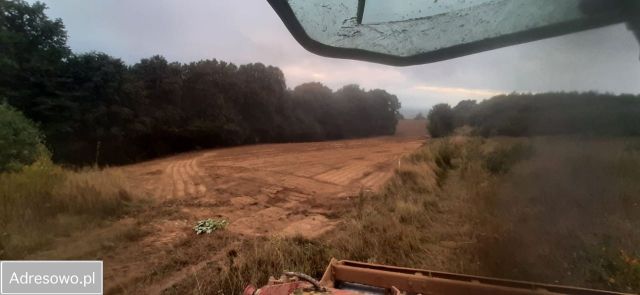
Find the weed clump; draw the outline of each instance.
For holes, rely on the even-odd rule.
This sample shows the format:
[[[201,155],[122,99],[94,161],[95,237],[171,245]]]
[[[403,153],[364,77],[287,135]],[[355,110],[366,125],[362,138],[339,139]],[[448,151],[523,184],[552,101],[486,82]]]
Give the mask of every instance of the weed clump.
[[[201,234],[205,233],[209,234],[213,232],[214,231],[224,229],[228,225],[228,221],[224,219],[206,219],[200,221],[194,226],[194,230],[198,235]]]

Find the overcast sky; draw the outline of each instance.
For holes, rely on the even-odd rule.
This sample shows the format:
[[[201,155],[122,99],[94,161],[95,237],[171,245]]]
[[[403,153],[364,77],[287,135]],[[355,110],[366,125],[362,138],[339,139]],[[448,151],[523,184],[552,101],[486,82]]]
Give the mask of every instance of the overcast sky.
[[[500,93],[525,92],[590,90],[619,93],[640,93],[640,50],[633,36],[623,24],[482,53],[438,63],[408,67],[393,67],[364,62],[320,57],[306,51],[295,41],[265,0],[47,0],[48,16],[63,19],[69,35],[69,43],[74,52],[101,51],[122,59],[130,65],[142,58],[158,54],[165,56],[170,61],[188,62],[203,59],[216,59],[238,63],[260,62],[280,67],[285,74],[289,88],[310,81],[320,81],[335,90],[345,84],[356,83],[367,89],[382,88],[397,95],[406,109],[426,109],[439,101],[454,104],[463,99],[484,99]]]

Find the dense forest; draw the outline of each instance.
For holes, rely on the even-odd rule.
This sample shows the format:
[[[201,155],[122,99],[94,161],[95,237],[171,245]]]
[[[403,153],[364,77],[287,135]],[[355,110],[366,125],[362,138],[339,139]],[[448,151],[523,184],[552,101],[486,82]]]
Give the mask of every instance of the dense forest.
[[[497,96],[479,103],[471,100],[462,101],[453,108],[445,104],[436,105],[430,112],[428,118],[430,123],[428,128],[431,134],[436,137],[449,135],[456,127],[466,125],[473,127],[476,133],[483,136],[501,135],[506,136],[567,135],[602,136],[635,136],[640,135],[640,96],[627,94],[619,95],[590,92],[581,93],[571,92],[560,92],[556,93],[526,94],[515,93]]]
[[[59,162],[77,164],[97,163],[102,164],[125,163],[193,149],[263,142],[280,142],[336,139],[394,134],[400,104],[396,96],[379,89],[366,91],[356,85],[348,85],[335,91],[319,83],[308,83],[287,90],[284,74],[279,68],[258,63],[239,65],[216,60],[204,60],[186,64],[168,61],[160,55],[147,58],[129,66],[121,60],[102,53],[75,54],[68,48],[66,31],[61,19],[51,20],[45,15],[46,5],[37,2],[31,5],[23,1],[0,0],[0,103],[7,103],[38,124],[44,133],[47,147],[52,150],[54,159]]]

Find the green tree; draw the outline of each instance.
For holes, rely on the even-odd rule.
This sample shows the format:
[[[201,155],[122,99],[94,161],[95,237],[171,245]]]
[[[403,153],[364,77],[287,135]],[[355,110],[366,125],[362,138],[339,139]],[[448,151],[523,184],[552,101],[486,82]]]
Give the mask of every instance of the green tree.
[[[368,135],[394,135],[398,121],[398,117],[400,116],[399,110],[401,106],[397,96],[393,95],[382,89],[375,89],[367,92],[368,100],[364,104],[369,110],[369,117],[367,118],[369,125]]]
[[[58,107],[55,117],[49,119],[45,129],[48,141],[53,148],[55,159],[65,159],[80,163],[99,163],[103,161],[112,162],[113,158],[120,157],[123,153],[123,146],[126,146],[127,128],[135,116],[128,103],[128,97],[125,89],[127,68],[121,60],[102,53],[87,53],[70,56],[62,67],[60,74],[62,78],[58,86],[59,102],[64,100],[65,104]]]
[[[271,66],[266,66],[260,63],[242,65],[238,68],[237,75],[239,86],[236,90],[236,97],[233,102],[242,119],[248,126],[252,135],[250,139],[251,142],[266,142],[283,137],[288,127],[285,120],[286,116],[284,107],[285,101],[286,84],[283,72],[279,68]]]
[[[294,88],[291,94],[294,124],[292,124],[294,137],[310,140],[320,140],[336,136],[340,131],[340,122],[336,117],[337,115],[334,102],[333,91],[329,88],[321,83],[317,82],[311,82],[302,84]]]
[[[36,2],[30,5],[26,2],[21,0],[0,0],[0,97],[4,97],[12,105],[23,111],[26,115],[39,122],[52,110],[49,106],[56,104],[50,100],[56,99],[55,86],[57,79],[57,74],[64,59],[69,56],[70,51],[66,44],[67,36],[61,19],[51,20],[45,14],[46,5],[40,2]]]
[[[25,165],[31,164],[46,152],[42,143],[42,136],[34,123],[23,116],[23,114],[11,107],[5,104],[0,104],[0,172],[10,172],[18,170]]]
[[[427,117],[428,121],[427,128],[432,137],[443,137],[451,134],[455,128],[454,123],[454,114],[452,108],[447,104],[438,104],[433,107],[429,112]]]
[[[337,111],[341,125],[340,130],[341,128],[342,133],[340,137],[357,137],[368,136],[369,124],[371,124],[371,111],[369,108],[365,108],[365,103],[368,99],[366,92],[357,84],[352,84],[344,86],[335,92]]]
[[[470,118],[477,106],[477,102],[474,100],[463,100],[458,103],[453,109],[454,115],[454,126],[459,127],[470,123],[469,122]]]
[[[232,102],[235,98],[235,90],[239,88],[235,79],[235,75],[238,69],[234,64],[215,60],[205,60],[184,65],[183,75],[182,110],[185,115],[186,125],[184,134],[190,142],[201,147],[238,144],[243,143],[248,136],[247,129]]]

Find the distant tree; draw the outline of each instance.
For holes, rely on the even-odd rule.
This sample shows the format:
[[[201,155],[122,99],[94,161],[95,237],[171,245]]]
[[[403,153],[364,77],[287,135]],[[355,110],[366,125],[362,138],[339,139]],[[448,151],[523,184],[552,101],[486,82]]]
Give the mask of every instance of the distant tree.
[[[516,93],[497,96],[477,104],[469,119],[469,124],[476,128],[477,132],[484,136],[500,135],[511,136],[577,134],[593,136],[629,136],[640,135],[640,96],[627,94],[617,95],[591,92],[581,93],[559,93],[520,94]]]
[[[399,110],[401,106],[397,96],[393,95],[382,89],[375,89],[367,92],[367,101],[364,102],[364,107],[369,109],[369,130],[367,135],[394,135],[398,121]]]
[[[417,113],[413,119],[416,120],[424,120],[426,119],[422,112],[419,112],[418,115]]]
[[[339,116],[341,123],[340,129],[341,133],[340,138],[351,137],[357,137],[368,136],[368,127],[371,122],[370,115],[370,110],[363,108],[364,103],[367,99],[367,94],[359,85],[351,84],[338,89],[335,93],[338,108],[337,112]]]
[[[458,103],[453,109],[454,115],[454,123],[455,127],[458,127],[469,124],[470,117],[476,109],[477,103],[475,100],[463,100]]]
[[[438,104],[433,107],[429,112],[427,118],[428,119],[427,128],[431,136],[436,137],[443,137],[451,134],[455,128],[454,123],[454,114],[452,108],[447,104]]]
[[[239,86],[236,90],[237,94],[237,98],[233,102],[242,119],[248,126],[252,135],[250,139],[251,142],[267,142],[277,138],[282,138],[286,132],[287,125],[284,120],[285,116],[284,102],[285,98],[286,86],[284,75],[279,68],[271,66],[266,66],[260,63],[242,65],[238,68],[237,77]]]
[[[5,104],[0,104],[0,172],[6,172],[17,171],[22,167],[33,163],[43,154],[44,148],[42,144],[42,136],[34,123],[23,116],[20,112]]]
[[[125,90],[127,68],[121,60],[109,56],[103,53],[88,53],[77,55],[71,55],[62,67],[59,74],[62,78],[57,88],[59,102],[65,102],[57,106],[54,114],[46,119],[44,125],[48,141],[52,148],[56,160],[72,158],[76,161],[90,163],[110,162],[126,153],[126,141],[131,134],[127,128],[133,120],[135,115],[129,104],[129,98]]]
[[[182,95],[182,111],[185,115],[186,125],[183,133],[187,141],[201,147],[237,144],[243,143],[248,137],[248,127],[244,123],[239,112],[231,102],[236,102],[236,90],[239,86],[235,76],[238,68],[235,64],[214,60],[204,60],[184,65],[183,73],[184,77]]]
[[[332,90],[321,83],[317,82],[311,82],[302,84],[294,88],[291,94],[293,112],[292,112],[294,123],[292,127],[292,136],[299,137],[309,140],[319,140],[336,137],[341,133],[341,123]]]

